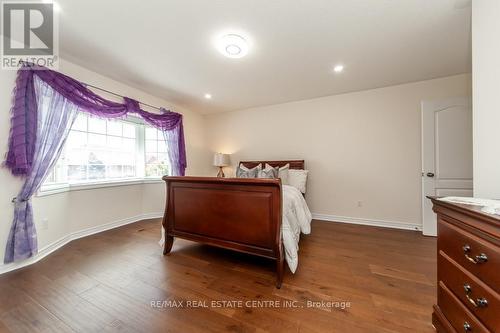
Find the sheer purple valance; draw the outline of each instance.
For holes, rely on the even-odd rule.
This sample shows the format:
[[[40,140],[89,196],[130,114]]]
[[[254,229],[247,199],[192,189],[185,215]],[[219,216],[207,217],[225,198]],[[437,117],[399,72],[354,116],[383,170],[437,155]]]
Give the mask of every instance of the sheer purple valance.
[[[45,68],[26,64],[18,71],[12,108],[11,129],[9,143],[9,148],[6,158],[5,164],[14,175],[26,176],[30,171],[33,161],[37,123],[37,98],[34,86],[34,80],[35,76],[48,85],[56,92],[83,111],[99,117],[108,118],[120,118],[132,113],[138,114],[149,124],[157,128],[163,132],[167,143],[169,158],[173,175],[183,175],[187,166],[182,118],[181,114],[161,109],[161,114],[147,112],[141,109],[138,102],[129,98],[124,98],[124,102],[120,103],[108,100],[94,93],[82,83],[68,76]]]

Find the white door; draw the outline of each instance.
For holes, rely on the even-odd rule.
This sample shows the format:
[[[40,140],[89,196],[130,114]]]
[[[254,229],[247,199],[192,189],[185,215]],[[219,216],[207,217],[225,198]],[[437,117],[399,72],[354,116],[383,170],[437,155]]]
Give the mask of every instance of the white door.
[[[423,234],[433,236],[437,234],[436,216],[432,210],[432,202],[425,196],[464,196],[471,197],[473,193],[472,177],[473,173],[472,164],[473,159],[472,152],[472,107],[470,98],[463,97],[436,101],[422,101],[422,186]]]

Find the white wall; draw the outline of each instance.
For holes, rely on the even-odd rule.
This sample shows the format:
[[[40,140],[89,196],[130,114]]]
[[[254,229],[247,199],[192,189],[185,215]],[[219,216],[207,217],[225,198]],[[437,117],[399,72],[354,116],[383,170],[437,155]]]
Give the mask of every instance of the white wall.
[[[79,231],[83,229],[97,227],[104,224],[145,214],[160,213],[164,211],[165,195],[164,183],[154,184],[136,185],[68,192],[34,198],[33,202],[35,218],[38,234],[39,248],[43,248],[70,233]],[[210,165],[210,154],[205,148],[204,120],[201,115],[179,107],[141,91],[125,85],[66,61],[61,61],[60,71],[82,81],[93,84],[152,105],[169,107],[174,111],[184,114],[184,120],[188,165],[187,174],[196,175],[203,175],[212,170],[207,170]],[[6,168],[0,168],[0,183],[2,188],[0,192],[0,258],[3,262],[6,241],[13,217],[13,205],[10,200],[16,196],[22,184],[21,180],[12,176]],[[3,159],[8,147],[8,138],[10,123],[10,115],[11,93],[14,86],[15,71],[0,71],[0,155]],[[44,217],[48,219],[49,228],[44,231],[41,227],[41,221]]]
[[[471,75],[465,74],[445,78],[295,102],[211,115],[207,115],[207,132],[209,136],[209,145],[212,150],[231,154],[233,166],[240,160],[263,159],[285,159],[304,158],[310,173],[306,198],[313,213],[320,214],[388,221],[395,223],[421,225],[421,100],[437,99],[471,95]],[[362,201],[362,207],[358,207],[358,201]]]
[[[476,197],[500,199],[500,63],[500,0],[481,0],[472,2],[472,48],[473,70],[473,113],[474,183],[474,193]]]

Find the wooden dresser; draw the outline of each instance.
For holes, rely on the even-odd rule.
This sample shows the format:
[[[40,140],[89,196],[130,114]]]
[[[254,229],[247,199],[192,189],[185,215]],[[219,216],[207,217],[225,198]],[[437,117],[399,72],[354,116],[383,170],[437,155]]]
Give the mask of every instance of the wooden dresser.
[[[434,308],[432,321],[437,332],[500,332],[500,216],[486,214],[477,206],[448,203],[430,197],[433,203],[433,209],[437,214],[438,239],[437,246],[438,277],[437,296],[438,301]]]

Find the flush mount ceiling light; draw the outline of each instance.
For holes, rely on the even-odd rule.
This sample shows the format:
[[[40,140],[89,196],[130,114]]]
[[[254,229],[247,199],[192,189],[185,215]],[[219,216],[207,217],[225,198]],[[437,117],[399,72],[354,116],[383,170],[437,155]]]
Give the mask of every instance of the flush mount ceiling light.
[[[212,97],[212,95],[208,93],[207,93],[204,95],[205,99],[211,99]]]
[[[237,34],[227,34],[220,37],[217,42],[217,48],[220,53],[229,58],[241,58],[245,56],[248,52],[249,48],[247,40],[243,37]]]
[[[344,70],[344,66],[340,64],[338,65],[336,65],[333,70],[334,70],[335,73],[339,73],[343,71]]]

